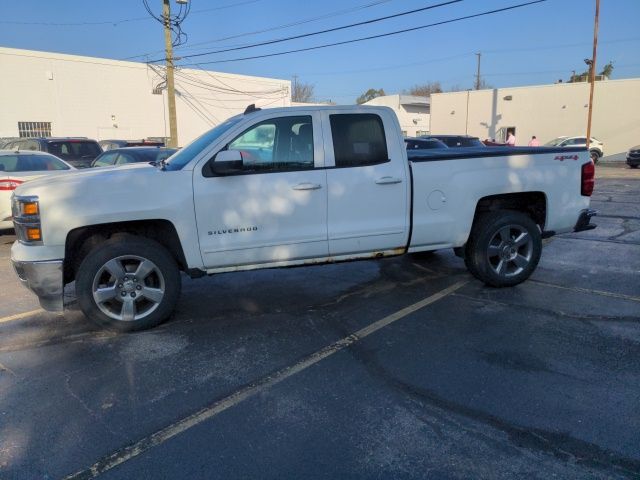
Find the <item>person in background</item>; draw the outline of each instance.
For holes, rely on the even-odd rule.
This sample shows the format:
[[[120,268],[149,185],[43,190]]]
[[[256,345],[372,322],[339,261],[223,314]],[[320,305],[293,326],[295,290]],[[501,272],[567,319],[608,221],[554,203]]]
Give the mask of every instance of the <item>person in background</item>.
[[[515,146],[516,142],[516,139],[513,131],[511,129],[508,133],[507,139],[506,141],[506,145],[511,146]]]
[[[528,144],[529,147],[536,147],[540,146],[540,143],[536,136],[532,136],[532,137]]]

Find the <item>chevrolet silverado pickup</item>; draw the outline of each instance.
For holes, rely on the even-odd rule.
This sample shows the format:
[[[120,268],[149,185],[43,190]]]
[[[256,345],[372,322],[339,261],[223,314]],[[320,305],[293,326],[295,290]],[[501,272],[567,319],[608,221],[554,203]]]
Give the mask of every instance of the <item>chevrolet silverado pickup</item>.
[[[540,258],[543,238],[556,234],[594,228],[589,219],[596,213],[589,209],[595,169],[586,149],[548,148],[493,148],[411,151],[408,158],[399,123],[393,111],[385,107],[335,106],[258,109],[251,105],[244,113],[231,118],[207,132],[163,162],[86,170],[50,180],[36,180],[17,187],[11,202],[17,239],[10,254],[18,278],[38,296],[43,309],[62,311],[64,286],[74,281],[78,304],[87,317],[105,327],[125,332],[156,326],[171,315],[181,291],[181,271],[192,277],[253,269],[319,264],[358,259],[373,259],[416,252],[453,248],[476,278],[494,287],[514,286],[531,276]]]

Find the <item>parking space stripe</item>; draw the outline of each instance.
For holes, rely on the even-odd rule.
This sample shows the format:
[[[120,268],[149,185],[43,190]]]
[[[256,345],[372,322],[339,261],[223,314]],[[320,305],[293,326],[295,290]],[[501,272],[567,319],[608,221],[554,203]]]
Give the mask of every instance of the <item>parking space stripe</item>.
[[[576,287],[564,286],[546,282],[535,280],[529,280],[529,282],[540,285],[549,287],[554,288],[572,291],[580,293],[584,293],[597,295],[621,299],[633,301],[640,302],[640,297],[605,291],[589,289],[580,287]]]
[[[385,317],[311,354],[295,364],[286,367],[245,387],[197,412],[178,421],[140,440],[104,457],[88,468],[65,477],[66,480],[92,479],[109,470],[127,461],[132,459],[189,429],[207,420],[253,396],[282,382],[288,378],[314,365],[324,359],[342,350],[385,327],[457,291],[470,280],[462,280],[424,299]]]
[[[5,317],[1,317],[0,319],[0,323],[5,323],[24,318],[38,313],[42,313],[45,311],[41,309],[37,309],[35,310],[29,311],[16,314]]]

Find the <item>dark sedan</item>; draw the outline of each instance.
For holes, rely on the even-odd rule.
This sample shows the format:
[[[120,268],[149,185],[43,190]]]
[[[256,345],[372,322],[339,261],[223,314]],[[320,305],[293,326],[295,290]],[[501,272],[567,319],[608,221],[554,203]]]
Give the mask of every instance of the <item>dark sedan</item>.
[[[436,139],[414,138],[405,138],[405,143],[407,150],[412,150],[435,149],[448,148],[446,144],[441,141]]]
[[[158,147],[128,147],[124,148],[112,149],[105,152],[95,159],[91,166],[92,167],[119,166],[134,163],[146,163],[162,161],[170,157],[178,149]]]
[[[627,165],[631,168],[638,168],[640,165],[640,145],[636,145],[630,149],[627,153],[626,160]]]
[[[476,137],[465,135],[429,135],[427,136],[421,136],[420,139],[435,139],[440,141],[444,143],[448,147],[486,147],[478,137]]]

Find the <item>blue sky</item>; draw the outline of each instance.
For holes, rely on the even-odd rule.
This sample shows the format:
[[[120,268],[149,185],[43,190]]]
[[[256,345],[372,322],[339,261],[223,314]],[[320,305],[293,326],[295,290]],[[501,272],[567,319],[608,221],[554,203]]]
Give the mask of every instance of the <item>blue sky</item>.
[[[384,88],[387,93],[394,93],[426,81],[440,81],[444,87],[471,88],[477,63],[474,52],[482,52],[482,73],[485,80],[495,87],[551,83],[561,78],[566,80],[573,70],[585,70],[584,58],[590,57],[595,0],[548,0],[542,3],[511,11],[389,37],[313,51],[262,59],[207,65],[210,70],[283,78],[299,75],[300,80],[314,84],[317,98],[347,103],[369,88]],[[88,1],[84,0],[24,0],[4,2],[0,22],[0,46],[50,51],[118,59],[149,53],[149,58],[158,58],[163,45],[162,26],[147,17],[141,0]],[[444,0],[387,0],[370,7],[292,27],[189,47],[194,44],[247,33],[372,3],[376,0],[332,0],[316,1],[290,0],[191,0],[192,12],[182,27],[189,35],[188,47],[176,51],[176,55],[194,53],[293,35],[349,24],[442,2]],[[413,27],[521,3],[526,0],[465,0],[458,3],[373,24],[278,44],[198,58],[203,62],[302,48]],[[614,60],[613,78],[640,77],[640,0],[601,0],[598,66]],[[38,23],[121,22],[96,25],[43,25]],[[149,0],[150,5],[159,13],[162,0]]]

